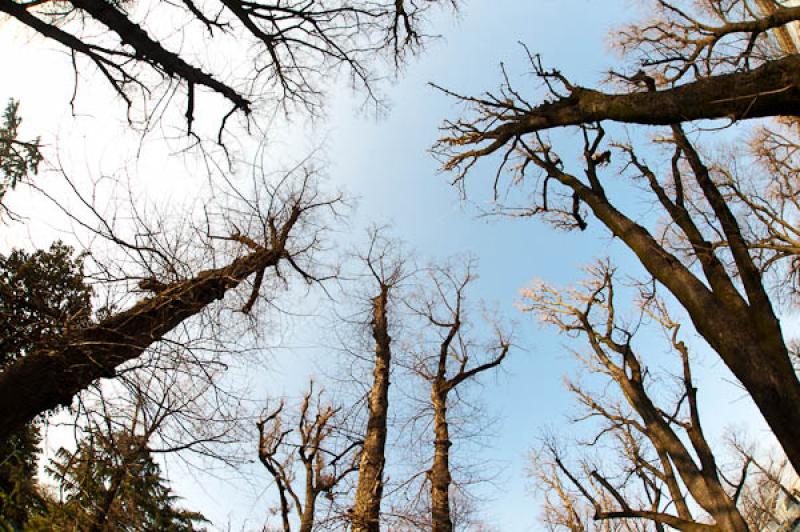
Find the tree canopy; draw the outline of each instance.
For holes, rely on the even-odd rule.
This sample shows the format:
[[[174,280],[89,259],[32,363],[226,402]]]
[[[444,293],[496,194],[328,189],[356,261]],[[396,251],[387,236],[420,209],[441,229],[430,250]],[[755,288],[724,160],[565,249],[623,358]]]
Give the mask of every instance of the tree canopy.
[[[25,530],[203,530],[213,509],[184,510],[177,495],[189,472],[216,490],[233,524],[245,498],[263,530],[488,530],[493,518],[515,505],[510,519],[534,518],[514,497],[519,476],[531,483],[543,525],[552,531],[744,531],[793,529],[800,518],[800,341],[796,338],[800,280],[800,2],[792,0],[651,0],[638,4],[608,38],[620,54],[602,80],[585,81],[590,68],[535,52],[546,44],[522,33],[542,20],[509,20],[522,11],[558,21],[572,32],[564,47],[582,43],[573,5],[496,3],[476,7],[481,18],[510,9],[490,42],[449,50],[448,63],[431,61],[415,75],[444,77],[425,97],[403,101],[402,121],[363,130],[333,129],[353,138],[295,159],[299,144],[319,137],[324,121],[294,122],[294,116],[319,118],[346,81],[372,103],[383,102],[382,87],[438,32],[437,7],[461,8],[456,0],[116,0],[0,1],[4,25],[65,50],[75,71],[72,108],[88,74],[108,86],[128,113],[121,129],[167,127],[129,147],[98,127],[102,152],[130,158],[117,170],[81,177],[80,127],[67,155],[47,139],[25,140],[17,100],[10,100],[0,124],[0,208],[22,205],[8,192],[45,173],[48,182],[29,187],[34,203],[2,221],[10,230],[0,262],[0,527]],[[410,177],[395,189],[425,122],[432,110],[449,113],[431,150],[472,213],[430,206],[442,197]],[[363,239],[347,187],[355,183],[370,191],[374,217],[391,205],[416,232],[404,243],[373,221]],[[505,63],[491,73],[476,54],[510,37],[522,39],[521,64]],[[517,296],[520,315],[537,317],[544,327],[518,326],[504,311],[504,286],[535,277]],[[250,164],[235,165],[225,139],[240,139]],[[104,124],[99,96],[82,123]],[[551,382],[563,370],[570,411]],[[469,94],[473,74],[498,89]],[[186,187],[165,182],[183,165]],[[226,162],[207,150],[209,137],[220,143]],[[577,282],[571,265],[593,259]],[[474,208],[494,222],[472,226]],[[180,125],[178,150],[169,135],[176,119]],[[483,280],[477,274],[481,257],[491,264]],[[528,474],[516,460],[529,447]],[[518,416],[496,421],[494,412]]]

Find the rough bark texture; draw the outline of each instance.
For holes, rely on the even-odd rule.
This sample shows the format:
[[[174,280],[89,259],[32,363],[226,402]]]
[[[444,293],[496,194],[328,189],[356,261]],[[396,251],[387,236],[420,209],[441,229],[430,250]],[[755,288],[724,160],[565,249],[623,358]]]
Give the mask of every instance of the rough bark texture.
[[[733,120],[777,116],[800,116],[800,55],[792,55],[765,64],[749,71],[717,75],[663,90],[613,94],[581,87],[571,87],[571,95],[538,105],[527,111],[508,108],[501,124],[488,120],[490,127],[483,132],[459,123],[446,125],[446,129],[461,133],[439,140],[440,145],[453,147],[479,144],[483,146],[461,152],[446,163],[445,168],[454,169],[461,163],[495,152],[520,136],[559,127],[589,124],[606,120],[647,125],[669,125],[693,120],[725,118]]]
[[[358,483],[353,513],[352,524],[354,532],[378,532],[380,523],[380,509],[383,490],[383,474],[385,462],[385,448],[387,436],[388,398],[391,359],[391,339],[388,333],[387,307],[390,287],[382,283],[379,295],[373,299],[373,310],[372,331],[375,342],[375,353],[374,380],[369,394],[367,430],[359,466]]]
[[[117,367],[141,355],[145,350],[187,319],[197,314],[210,304],[224,297],[225,293],[256,272],[276,265],[282,257],[283,251],[263,248],[237,259],[225,267],[201,272],[194,278],[171,285],[154,296],[141,301],[129,309],[114,315],[90,327],[72,332],[65,337],[61,347],[35,351],[27,356],[23,357],[0,373],[0,441],[41,413],[63,405],[69,405],[75,395],[99,378],[112,378]]]
[[[447,420],[447,398],[448,384],[442,379],[434,382],[431,391],[431,397],[434,413],[434,458],[430,472],[431,492],[432,532],[452,532],[453,524],[450,514],[449,493],[452,480],[449,465],[449,449],[452,444],[449,435],[449,428]]]

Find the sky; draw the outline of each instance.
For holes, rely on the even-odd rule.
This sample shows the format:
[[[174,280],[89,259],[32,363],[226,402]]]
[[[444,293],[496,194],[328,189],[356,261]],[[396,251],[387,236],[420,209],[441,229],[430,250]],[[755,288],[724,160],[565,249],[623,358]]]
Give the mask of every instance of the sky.
[[[483,515],[488,525],[509,532],[539,530],[537,502],[524,475],[528,452],[545,428],[564,425],[574,409],[562,384],[564,375],[576,371],[564,339],[516,310],[520,290],[536,277],[561,287],[582,279],[581,267],[608,255],[628,275],[642,274],[633,257],[594,223],[585,232],[559,233],[538,220],[488,218],[479,215],[490,199],[491,168],[478,169],[470,178],[468,199],[464,202],[429,152],[443,119],[458,117],[462,107],[427,84],[432,82],[461,93],[476,94],[499,85],[501,61],[522,88],[533,83],[520,41],[578,83],[595,84],[618,58],[607,46],[610,29],[635,16],[635,3],[619,0],[468,0],[454,18],[450,12],[436,15],[434,28],[442,37],[431,43],[421,57],[411,61],[399,79],[383,86],[391,108],[378,117],[360,108],[361,95],[352,93],[343,83],[331,87],[326,117],[310,123],[298,118],[273,126],[267,137],[289,159],[302,157],[317,148],[325,161],[329,181],[356,199],[357,206],[342,241],[356,240],[371,223],[391,224],[391,232],[427,261],[469,252],[480,259],[479,278],[474,297],[483,299],[517,322],[516,348],[498,376],[488,376],[480,392],[488,415],[497,417],[495,442],[480,452],[498,463],[502,473],[494,484],[478,487],[479,496],[486,501]],[[11,96],[20,100],[25,131],[41,136],[51,158],[54,153],[69,167],[96,176],[124,166],[142,194],[156,193],[169,205],[192,201],[189,192],[199,186],[190,161],[152,138],[142,147],[126,128],[120,105],[97,80],[84,80],[77,118],[70,113],[72,78],[68,57],[54,46],[14,31],[12,22],[0,21],[0,63],[5,66],[0,86],[0,102]],[[174,486],[189,508],[198,509],[218,525],[251,531],[263,523],[265,509],[271,504],[266,474],[261,485],[204,479],[202,473],[175,468]],[[706,420],[716,436],[728,425],[748,424],[761,431],[750,406],[740,396],[721,363],[688,336],[700,355],[701,397],[708,412],[725,411]],[[5,228],[0,236],[0,252],[19,246],[44,246],[55,238],[69,238],[73,228],[63,224],[41,198],[21,190],[13,201],[29,221]],[[298,350],[276,354],[263,380],[266,395],[296,394],[309,373],[322,372],[317,349]],[[289,345],[301,346],[325,342],[298,327]],[[137,159],[132,155],[138,148],[143,155]],[[575,142],[566,134],[563,142]]]

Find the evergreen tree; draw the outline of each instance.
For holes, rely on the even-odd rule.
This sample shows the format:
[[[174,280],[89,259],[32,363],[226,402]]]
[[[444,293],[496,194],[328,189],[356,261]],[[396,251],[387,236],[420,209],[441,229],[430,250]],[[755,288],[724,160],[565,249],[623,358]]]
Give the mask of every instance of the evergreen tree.
[[[21,123],[21,119],[18,115],[19,101],[9,100],[0,120],[0,214],[5,209],[3,202],[6,193],[13,188],[30,174],[37,172],[38,166],[42,159],[40,151],[40,142],[38,138],[32,141],[23,141],[18,138],[18,129]]]
[[[48,517],[50,525],[62,530],[112,531],[165,531],[178,532],[199,530],[196,526],[208,521],[199,513],[187,511],[176,507],[177,498],[168,486],[159,466],[153,459],[144,438],[121,430],[110,435],[94,433],[80,442],[75,453],[61,448],[47,470],[60,482],[60,501],[51,505]]]
[[[0,255],[0,372],[9,364],[23,357],[33,349],[53,341],[70,327],[89,322],[91,290],[84,282],[82,256],[74,257],[73,249],[57,241],[47,250],[39,250],[31,253],[21,250],[14,250],[6,256]],[[37,491],[36,478],[40,436],[39,422],[33,421],[0,443],[0,527],[21,529],[32,515],[44,511],[45,502]]]
[[[36,482],[37,460],[40,453],[38,445],[40,440],[39,429],[36,423],[31,423],[12,435],[7,441],[0,443],[0,530],[8,529],[15,530],[23,527],[31,515],[43,512],[45,507],[45,502],[39,495]]]
[[[21,250],[14,250],[7,256],[0,256],[0,364],[1,368],[28,354],[34,348],[41,348],[58,341],[70,328],[88,325],[90,320],[92,289],[86,285],[83,273],[83,255],[74,256],[74,249],[60,242],[54,242],[48,250],[38,250],[32,253]]]

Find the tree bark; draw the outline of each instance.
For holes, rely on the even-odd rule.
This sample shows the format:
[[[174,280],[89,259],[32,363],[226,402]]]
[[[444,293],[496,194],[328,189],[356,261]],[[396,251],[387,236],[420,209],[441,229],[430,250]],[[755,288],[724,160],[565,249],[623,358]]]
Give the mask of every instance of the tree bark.
[[[631,248],[651,275],[669,289],[686,309],[697,331],[705,338],[747,390],[786,453],[795,470],[800,472],[800,411],[797,407],[800,402],[800,386],[783,340],[780,324],[775,320],[768,320],[761,312],[755,312],[742,301],[729,301],[708,289],[676,259],[665,252],[645,229],[627,218],[584,186],[579,193],[600,220]]]
[[[540,105],[522,117],[516,125],[522,128],[521,134],[562,126],[584,124],[605,120],[650,125],[664,125],[702,119],[727,118],[734,120],[771,116],[800,115],[800,56],[793,55],[778,60],[770,61],[751,71],[717,75],[667,89],[623,94],[611,94],[579,87],[568,97]]]
[[[696,329],[719,355],[751,396],[786,453],[796,472],[800,470],[800,400],[800,386],[786,348],[778,320],[753,310],[740,296],[725,295],[711,290],[696,277],[676,258],[663,249],[646,229],[632,221],[610,204],[605,197],[579,182],[575,177],[559,171],[554,177],[573,190],[601,221],[634,252],[651,275],[670,290],[686,309]]]
[[[779,116],[800,116],[800,55],[792,55],[769,62],[753,70],[713,76],[667,89],[627,93],[607,93],[577,86],[571,87],[569,95],[534,107],[528,112],[509,107],[499,126],[497,118],[486,121],[491,125],[485,131],[477,130],[472,123],[459,132],[459,123],[451,124],[446,128],[456,133],[440,140],[439,144],[457,147],[484,144],[454,155],[445,165],[445,169],[453,169],[463,162],[487,155],[501,149],[514,139],[527,134],[560,127],[589,124],[606,120],[645,125],[668,125],[697,120],[726,118],[732,120]],[[462,100],[475,102],[481,108],[478,100],[458,96]]]
[[[630,366],[630,370],[617,367],[612,369],[613,378],[617,381],[630,405],[634,407],[644,423],[647,435],[657,449],[665,451],[675,466],[684,484],[698,504],[710,515],[721,529],[732,532],[748,532],[748,527],[735,503],[727,494],[719,481],[716,463],[713,456],[706,454],[707,444],[704,438],[700,442],[692,438],[696,454],[700,457],[701,467],[697,466],[692,456],[684,444],[663,417],[645,390],[642,369],[635,357],[626,356],[626,365]],[[689,431],[699,429],[693,423]],[[599,347],[594,340],[593,345],[596,351]]]
[[[383,490],[383,474],[385,462],[385,448],[387,436],[388,396],[391,361],[391,338],[388,333],[387,305],[390,287],[382,283],[379,295],[373,299],[373,312],[372,329],[375,342],[375,364],[373,373],[374,379],[369,395],[367,431],[359,466],[358,483],[352,520],[353,532],[378,532],[380,523],[380,509]]]
[[[450,514],[449,493],[451,478],[449,464],[449,449],[452,444],[449,437],[449,429],[447,419],[447,393],[445,381],[436,380],[432,385],[431,396],[434,412],[434,431],[435,437],[434,446],[435,450],[433,463],[430,472],[432,516],[432,532],[452,532],[453,526]]]
[[[310,461],[305,463],[306,475],[305,500],[300,517],[300,525],[299,532],[312,532],[315,519],[315,505],[318,492],[313,482],[314,478],[313,465]]]
[[[169,286],[154,296],[140,301],[129,309],[114,315],[92,326],[69,333],[60,345],[38,350],[18,360],[0,373],[0,441],[40,414],[59,406],[68,406],[75,395],[99,378],[112,378],[117,367],[140,356],[149,346],[158,341],[187,319],[197,314],[214,301],[222,299],[227,291],[236,287],[250,275],[278,264],[285,252],[281,249],[261,248],[235,260],[227,266],[201,272],[193,278]]]

